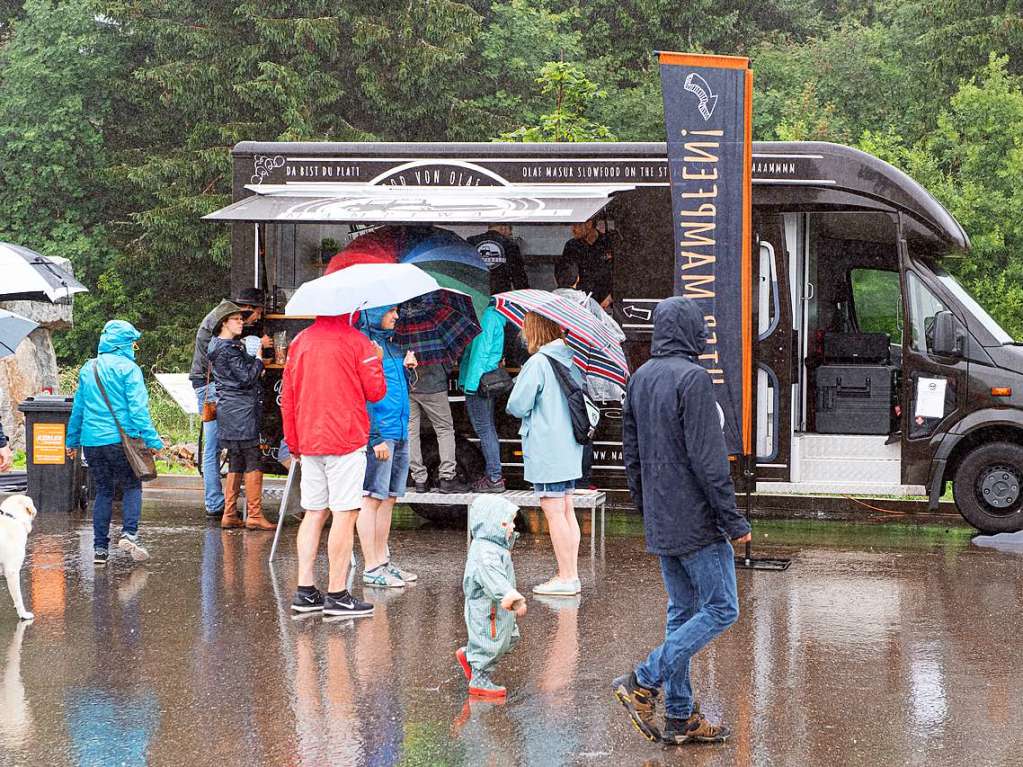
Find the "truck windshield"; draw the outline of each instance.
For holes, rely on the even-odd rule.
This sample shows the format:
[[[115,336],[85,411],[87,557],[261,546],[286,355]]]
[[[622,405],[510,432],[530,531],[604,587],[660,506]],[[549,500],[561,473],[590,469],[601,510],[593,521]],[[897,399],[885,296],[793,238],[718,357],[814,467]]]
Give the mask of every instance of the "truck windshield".
[[[971,313],[1000,344],[1007,344],[1014,343],[1014,340],[953,277],[942,269],[935,267],[934,274],[944,287],[950,291],[967,311]]]

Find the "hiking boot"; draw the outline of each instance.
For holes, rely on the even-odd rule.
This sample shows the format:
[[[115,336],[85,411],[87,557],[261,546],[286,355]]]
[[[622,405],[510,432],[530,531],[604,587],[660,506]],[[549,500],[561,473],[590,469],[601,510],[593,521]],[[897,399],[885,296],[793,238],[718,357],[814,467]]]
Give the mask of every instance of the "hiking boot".
[[[219,518],[223,515],[224,509],[223,506],[214,510],[206,509],[205,512],[206,517],[211,519],[215,518]]]
[[[483,672],[474,672],[469,682],[468,691],[470,695],[486,699],[502,699],[506,697],[507,692],[505,687],[498,685],[491,680],[488,675]]]
[[[688,719],[679,719],[666,716],[663,737],[663,742],[674,745],[697,742],[702,743],[718,743],[726,741],[730,734],[729,728],[723,725],[711,724],[696,706],[692,713]]]
[[[472,670],[466,656],[466,647],[462,646],[455,651],[455,656],[467,680],[471,682],[472,674]]]
[[[503,478],[497,480],[493,480],[485,476],[474,482],[470,490],[475,493],[503,493],[507,489]]]
[[[388,569],[386,565],[381,565],[369,571],[364,571],[362,578],[363,585],[381,588],[399,588],[405,586],[405,582],[401,579],[393,575]]]
[[[555,577],[532,588],[533,594],[548,596],[572,597],[580,593],[581,589],[579,578],[562,580]]]
[[[359,617],[369,616],[373,614],[373,605],[356,599],[346,590],[337,597],[333,597],[329,594],[324,598],[323,611],[324,616],[336,616]]]
[[[93,561],[94,565],[103,566],[107,564],[109,557],[108,551],[105,549],[96,549],[94,552],[94,556]]]
[[[412,583],[418,580],[418,575],[409,571],[405,571],[396,565],[390,562],[384,565],[388,572],[394,577],[406,583]]]
[[[308,613],[322,610],[324,605],[324,598],[321,592],[317,588],[310,592],[297,591],[291,604],[291,610],[300,613]]]
[[[435,486],[435,491],[440,493],[451,494],[461,494],[470,492],[470,487],[454,478],[439,478]]]
[[[614,696],[628,712],[631,720],[636,729],[649,741],[654,742],[661,740],[661,734],[654,722],[658,690],[651,690],[640,686],[634,672],[613,680],[612,687]]]
[[[141,545],[138,541],[137,534],[123,533],[118,543],[118,548],[130,554],[132,560],[136,562],[142,562],[149,559],[150,555],[146,548]]]

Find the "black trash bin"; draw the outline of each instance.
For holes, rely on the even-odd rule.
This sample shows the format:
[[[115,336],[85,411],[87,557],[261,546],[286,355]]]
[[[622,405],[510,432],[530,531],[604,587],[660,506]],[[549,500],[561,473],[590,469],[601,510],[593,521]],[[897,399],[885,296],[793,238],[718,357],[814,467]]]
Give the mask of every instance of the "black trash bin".
[[[32,499],[39,513],[70,512],[78,507],[80,496],[80,450],[73,461],[67,457],[65,451],[66,433],[74,398],[60,395],[38,395],[28,398],[19,404],[18,409],[25,414],[26,426],[27,477],[28,481],[27,493]]]

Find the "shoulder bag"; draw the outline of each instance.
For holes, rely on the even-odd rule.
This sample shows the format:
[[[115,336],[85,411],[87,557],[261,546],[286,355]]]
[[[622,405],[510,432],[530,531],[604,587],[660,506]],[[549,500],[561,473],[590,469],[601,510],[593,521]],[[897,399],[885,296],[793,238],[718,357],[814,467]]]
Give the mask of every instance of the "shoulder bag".
[[[590,443],[600,420],[600,410],[589,396],[584,387],[580,386],[572,377],[568,368],[547,355],[543,355],[551,366],[560,387],[567,401],[571,420],[573,435],[577,443],[583,445]]]
[[[96,382],[119,431],[123,448],[128,462],[133,472],[138,479],[144,482],[154,480],[157,476],[154,456],[150,448],[146,446],[144,439],[137,437],[129,437],[122,428],[108,397],[107,393],[99,375],[99,362],[98,357],[94,363],[94,375]]]
[[[479,396],[491,398],[506,394],[511,391],[514,385],[512,377],[504,367],[499,367],[494,370],[488,372],[482,375],[479,381],[477,392]]]

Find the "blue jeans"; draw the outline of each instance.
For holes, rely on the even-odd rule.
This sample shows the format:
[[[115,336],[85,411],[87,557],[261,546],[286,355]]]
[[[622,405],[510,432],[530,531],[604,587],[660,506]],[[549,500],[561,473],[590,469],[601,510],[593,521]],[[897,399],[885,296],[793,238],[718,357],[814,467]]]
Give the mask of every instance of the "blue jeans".
[[[479,396],[474,393],[466,392],[465,401],[468,417],[480,441],[480,445],[485,461],[485,476],[491,480],[496,481],[502,479],[502,470],[500,460],[500,446],[496,429],[494,415],[494,398]]]
[[[735,622],[739,615],[733,550],[729,542],[721,540],[685,557],[660,556],[660,563],[668,597],[666,634],[664,643],[652,651],[647,658],[635,671],[638,683],[649,689],[660,689],[663,684],[666,716],[685,720],[692,714],[693,696],[689,673],[691,657]]]
[[[379,500],[402,497],[406,491],[406,485],[409,468],[409,446],[407,440],[384,439],[389,451],[389,457],[385,460],[377,460],[372,445],[367,448],[367,458],[363,489],[363,495]]]
[[[120,443],[83,448],[91,477],[97,490],[93,508],[94,550],[107,550],[109,545],[109,532],[114,494],[118,485],[122,486],[122,532],[135,535],[138,531],[142,502],[142,483],[133,472]]]
[[[225,502],[221,480],[219,459],[220,455],[217,420],[202,423],[203,439],[202,472],[204,485],[205,507],[208,513],[222,512]],[[211,401],[216,402],[216,391],[214,382],[195,389],[201,418],[204,403],[208,397]]]

